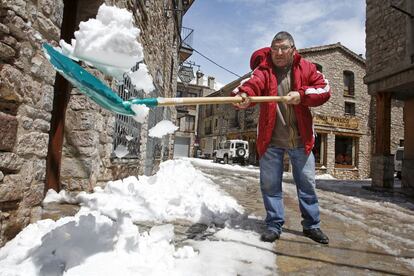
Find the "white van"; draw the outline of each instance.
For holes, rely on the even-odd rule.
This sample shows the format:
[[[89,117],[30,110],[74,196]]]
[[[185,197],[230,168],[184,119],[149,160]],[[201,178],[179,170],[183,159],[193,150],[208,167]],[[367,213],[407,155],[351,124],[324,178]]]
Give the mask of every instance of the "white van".
[[[220,143],[218,149],[213,153],[214,162],[219,162],[223,160],[225,164],[232,163],[239,163],[242,165],[248,164],[249,154],[249,145],[248,141],[240,140],[228,140]]]
[[[401,179],[402,163],[404,152],[404,147],[398,147],[395,153],[394,158],[394,169],[397,174],[397,178],[400,179]]]

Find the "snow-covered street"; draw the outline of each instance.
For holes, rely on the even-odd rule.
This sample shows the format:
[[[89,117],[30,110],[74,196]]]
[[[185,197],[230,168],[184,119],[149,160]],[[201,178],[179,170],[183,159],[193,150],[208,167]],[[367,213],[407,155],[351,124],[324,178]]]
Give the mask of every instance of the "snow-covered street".
[[[209,160],[195,159],[181,159],[164,162],[157,174],[151,177],[141,176],[110,182],[103,188],[96,188],[93,194],[80,193],[77,197],[49,192],[44,203],[51,202],[75,202],[83,206],[76,215],[63,218],[57,221],[43,220],[30,225],[15,238],[0,249],[0,275],[284,275],[288,274],[349,275],[411,275],[414,271],[414,203],[401,196],[380,196],[371,191],[361,189],[361,183],[342,181],[327,178],[319,179],[317,183],[322,215],[322,228],[330,236],[330,246],[322,246],[302,236],[295,187],[289,174],[285,174],[285,185],[286,224],[281,239],[272,244],[259,241],[260,232],[265,228],[262,219],[264,214],[258,181],[258,167],[216,164]]]
[[[280,240],[276,241],[273,251],[275,255],[278,275],[288,274],[331,275],[374,275],[379,274],[402,275],[412,275],[414,271],[414,200],[401,195],[394,195],[372,192],[361,187],[370,185],[370,181],[351,181],[337,180],[327,176],[318,177],[317,184],[322,220],[322,228],[330,238],[330,246],[323,246],[303,237],[295,186],[290,173],[284,173],[284,179],[285,209],[286,223]],[[247,170],[243,167],[211,163],[210,161],[193,159],[196,166],[206,174],[239,202],[252,217],[264,217],[265,213],[262,204],[258,178],[259,174],[258,168]]]

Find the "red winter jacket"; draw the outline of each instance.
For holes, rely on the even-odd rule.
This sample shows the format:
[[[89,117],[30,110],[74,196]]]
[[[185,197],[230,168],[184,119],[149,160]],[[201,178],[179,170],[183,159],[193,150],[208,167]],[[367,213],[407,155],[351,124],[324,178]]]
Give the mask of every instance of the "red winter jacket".
[[[298,125],[298,130],[303,142],[304,147],[306,154],[309,154],[314,145],[315,137],[313,126],[313,119],[309,107],[313,107],[321,105],[329,99],[331,94],[331,90],[328,82],[321,73],[316,70],[316,66],[312,63],[304,59],[296,52],[295,53],[292,68],[292,91],[299,91],[301,100],[299,104],[294,106],[296,116]],[[253,71],[251,77],[243,82],[233,93],[239,94],[243,92],[250,96],[274,96],[278,95],[277,86],[277,81],[270,53],[270,48],[266,47],[258,50],[253,53],[250,62],[250,66]],[[276,102],[260,103],[260,110],[257,142],[257,150],[260,158],[264,154],[271,140],[272,133],[275,126],[277,110],[278,106]]]

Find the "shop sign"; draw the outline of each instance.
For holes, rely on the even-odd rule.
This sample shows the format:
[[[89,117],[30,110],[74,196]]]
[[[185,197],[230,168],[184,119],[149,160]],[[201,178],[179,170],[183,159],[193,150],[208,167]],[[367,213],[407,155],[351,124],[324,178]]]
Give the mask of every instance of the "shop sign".
[[[315,115],[313,120],[315,125],[327,126],[332,127],[342,128],[353,129],[358,129],[359,125],[359,120],[358,118],[338,117],[323,115]]]
[[[185,66],[183,65],[179,68],[178,75],[178,76],[182,82],[186,83],[190,83],[194,78],[193,68],[189,66]]]

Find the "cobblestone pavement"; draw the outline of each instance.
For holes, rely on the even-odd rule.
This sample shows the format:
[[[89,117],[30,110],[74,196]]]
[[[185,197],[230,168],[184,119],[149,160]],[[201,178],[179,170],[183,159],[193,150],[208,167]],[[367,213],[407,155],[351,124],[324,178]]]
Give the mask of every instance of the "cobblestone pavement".
[[[330,236],[330,244],[326,246],[315,243],[302,235],[301,221],[296,194],[296,189],[291,179],[287,177],[284,186],[284,193],[286,221],[284,230],[280,240],[275,242],[274,249],[277,271],[278,275],[414,275],[414,200],[400,195],[385,194],[362,189],[362,185],[369,185],[369,182],[326,180],[317,180],[318,195],[321,208],[322,229]],[[253,214],[249,217],[250,223],[244,223],[254,230],[260,232],[264,227],[262,219],[265,215],[259,188],[258,170],[245,171],[224,169],[227,165],[220,169],[204,166],[197,162],[193,165],[201,170],[204,174],[237,200],[245,209],[248,214]],[[258,227],[251,227],[252,222]],[[243,221],[238,223],[243,226]]]

